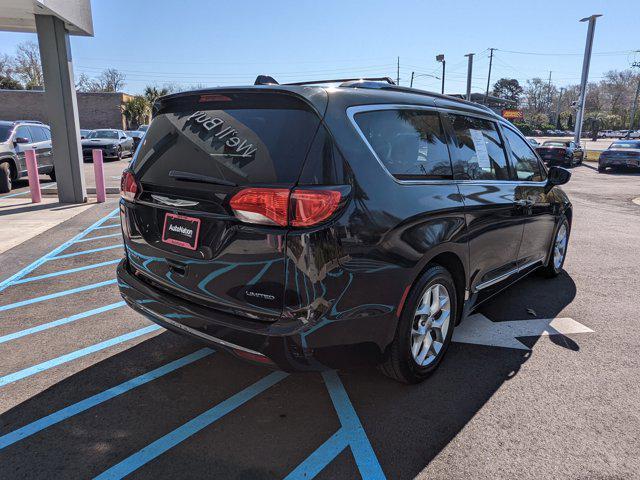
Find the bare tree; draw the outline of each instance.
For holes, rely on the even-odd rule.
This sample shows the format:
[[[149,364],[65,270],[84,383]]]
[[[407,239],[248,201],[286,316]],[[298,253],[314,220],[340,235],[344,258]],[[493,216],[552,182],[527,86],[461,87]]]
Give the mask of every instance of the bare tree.
[[[125,84],[125,80],[126,76],[121,72],[114,68],[110,68],[103,71],[100,76],[96,80],[96,82],[102,92],[114,92],[121,91]]]
[[[12,57],[7,54],[0,54],[0,76],[11,78],[14,72],[14,68],[13,61]]]
[[[35,89],[44,85],[42,70],[38,45],[34,42],[29,41],[22,43],[17,46],[16,53],[14,60],[15,73],[22,81],[25,85],[27,89]]]
[[[75,85],[76,91],[81,92],[91,92],[94,86],[94,81],[89,78],[87,74],[81,73],[77,80],[75,81]]]

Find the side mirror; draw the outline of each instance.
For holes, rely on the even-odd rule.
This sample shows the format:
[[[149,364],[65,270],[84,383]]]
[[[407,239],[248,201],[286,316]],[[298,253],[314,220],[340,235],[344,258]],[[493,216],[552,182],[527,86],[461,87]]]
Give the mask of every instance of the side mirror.
[[[548,171],[547,183],[545,187],[545,193],[547,193],[555,186],[564,185],[570,180],[571,176],[571,172],[561,167],[553,166]]]
[[[15,139],[15,143],[18,144],[24,144],[29,143],[29,139],[25,137],[16,137]]]

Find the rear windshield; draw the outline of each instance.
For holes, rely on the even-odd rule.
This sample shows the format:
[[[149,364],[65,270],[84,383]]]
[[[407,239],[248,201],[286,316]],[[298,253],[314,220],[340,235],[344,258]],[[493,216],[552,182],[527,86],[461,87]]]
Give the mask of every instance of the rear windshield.
[[[613,142],[609,148],[624,149],[640,149],[640,142]]]
[[[567,143],[565,142],[561,142],[547,141],[543,143],[543,146],[566,147],[567,145]]]
[[[320,121],[317,115],[302,101],[281,95],[263,94],[253,94],[237,100],[233,95],[225,96],[217,95],[214,102],[181,99],[160,109],[145,136],[133,166],[134,173],[139,174],[142,182],[156,185],[173,186],[174,179],[168,174],[173,170],[214,177],[241,185],[252,184],[295,183]]]

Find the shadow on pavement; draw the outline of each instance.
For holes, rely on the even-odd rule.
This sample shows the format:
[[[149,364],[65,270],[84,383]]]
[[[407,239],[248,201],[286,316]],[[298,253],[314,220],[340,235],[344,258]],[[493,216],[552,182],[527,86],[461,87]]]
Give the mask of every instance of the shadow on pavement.
[[[180,368],[0,450],[0,462],[3,472],[11,478],[84,478],[98,474],[269,374],[269,369],[248,364],[222,352],[217,352]],[[503,384],[514,377],[534,352],[454,343],[438,371],[423,384],[411,386],[399,384],[368,368],[342,372],[340,376],[387,478],[414,478],[444,447],[448,445]],[[320,374],[293,374],[141,468],[135,474],[136,478],[283,478],[341,427]],[[90,396],[200,349],[202,345],[169,332],[164,332],[65,379],[0,416],[0,436]],[[550,281],[532,276],[509,288],[482,308],[481,312],[494,321],[555,317],[576,295],[576,285],[566,273]],[[358,478],[357,469],[350,452],[343,452],[319,474],[318,478]],[[575,341],[559,336],[554,340],[573,350],[579,349]]]

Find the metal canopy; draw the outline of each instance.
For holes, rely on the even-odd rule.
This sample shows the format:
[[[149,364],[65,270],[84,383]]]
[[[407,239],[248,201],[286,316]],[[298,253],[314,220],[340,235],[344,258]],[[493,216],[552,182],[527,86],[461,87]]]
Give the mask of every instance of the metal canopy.
[[[29,32],[36,32],[36,26],[35,15],[46,15],[56,17],[62,21],[67,32],[71,35],[90,36],[94,35],[90,0],[0,0],[0,31]]]

